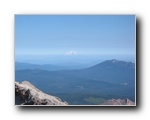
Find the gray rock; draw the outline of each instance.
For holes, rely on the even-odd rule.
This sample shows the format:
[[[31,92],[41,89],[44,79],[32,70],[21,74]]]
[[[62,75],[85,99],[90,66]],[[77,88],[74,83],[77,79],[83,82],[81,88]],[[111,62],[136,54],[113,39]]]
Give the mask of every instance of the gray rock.
[[[135,105],[136,104],[127,98],[125,99],[112,99],[108,100],[101,104],[102,105],[127,105],[127,106],[131,105]]]
[[[44,93],[38,89],[30,83],[27,81],[23,81],[22,83],[16,82],[15,83],[15,104],[18,105],[56,105],[60,106],[61,105],[65,106],[69,104],[66,102],[62,102],[60,98],[46,94],[47,93]]]

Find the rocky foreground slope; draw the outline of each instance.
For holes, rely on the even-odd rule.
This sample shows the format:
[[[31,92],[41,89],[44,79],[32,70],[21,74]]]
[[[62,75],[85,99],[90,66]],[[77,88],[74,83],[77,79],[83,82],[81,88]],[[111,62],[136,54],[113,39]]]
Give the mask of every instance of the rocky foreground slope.
[[[112,99],[108,100],[101,104],[102,105],[125,105],[130,106],[131,105],[135,105],[135,103],[128,99]]]
[[[27,81],[25,81],[21,83],[17,82],[15,82],[15,104],[18,105],[62,105],[64,106],[69,104],[66,102],[62,102],[60,98],[46,94],[41,91],[34,86],[30,83]]]

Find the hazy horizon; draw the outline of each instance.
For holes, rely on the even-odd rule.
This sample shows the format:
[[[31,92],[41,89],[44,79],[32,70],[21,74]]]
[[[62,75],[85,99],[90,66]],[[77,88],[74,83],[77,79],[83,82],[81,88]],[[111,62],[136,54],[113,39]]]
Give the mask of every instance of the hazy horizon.
[[[53,64],[70,63],[87,64],[92,63],[94,64],[102,62],[106,60],[110,60],[114,59],[128,62],[132,62],[135,63],[135,56],[133,55],[76,55],[72,56],[58,55],[21,55],[19,56],[20,55],[16,56],[15,62],[20,62],[36,64]]]

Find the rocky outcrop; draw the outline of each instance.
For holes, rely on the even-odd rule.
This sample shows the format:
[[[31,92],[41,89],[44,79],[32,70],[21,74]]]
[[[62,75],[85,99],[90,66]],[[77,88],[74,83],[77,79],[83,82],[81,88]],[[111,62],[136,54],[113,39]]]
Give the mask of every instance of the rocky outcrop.
[[[15,104],[18,105],[56,105],[60,106],[58,105],[62,105],[64,106],[69,104],[66,102],[62,102],[60,98],[46,94],[41,91],[34,86],[30,83],[27,81],[25,81],[21,83],[17,82],[15,82]]]
[[[108,100],[101,104],[102,105],[135,105],[135,103],[130,100],[126,98],[127,99],[114,99]]]

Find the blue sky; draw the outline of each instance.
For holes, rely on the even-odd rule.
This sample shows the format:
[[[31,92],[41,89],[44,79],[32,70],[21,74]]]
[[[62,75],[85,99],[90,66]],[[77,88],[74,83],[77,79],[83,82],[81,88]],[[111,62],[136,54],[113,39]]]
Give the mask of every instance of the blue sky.
[[[113,54],[117,55],[122,54],[120,55],[133,54],[134,56],[135,50],[135,15],[15,15],[15,51],[16,55],[31,55],[29,54],[38,55],[51,55],[55,54],[62,55],[66,52],[73,50],[74,51],[81,55],[84,54],[94,54],[98,55]]]

